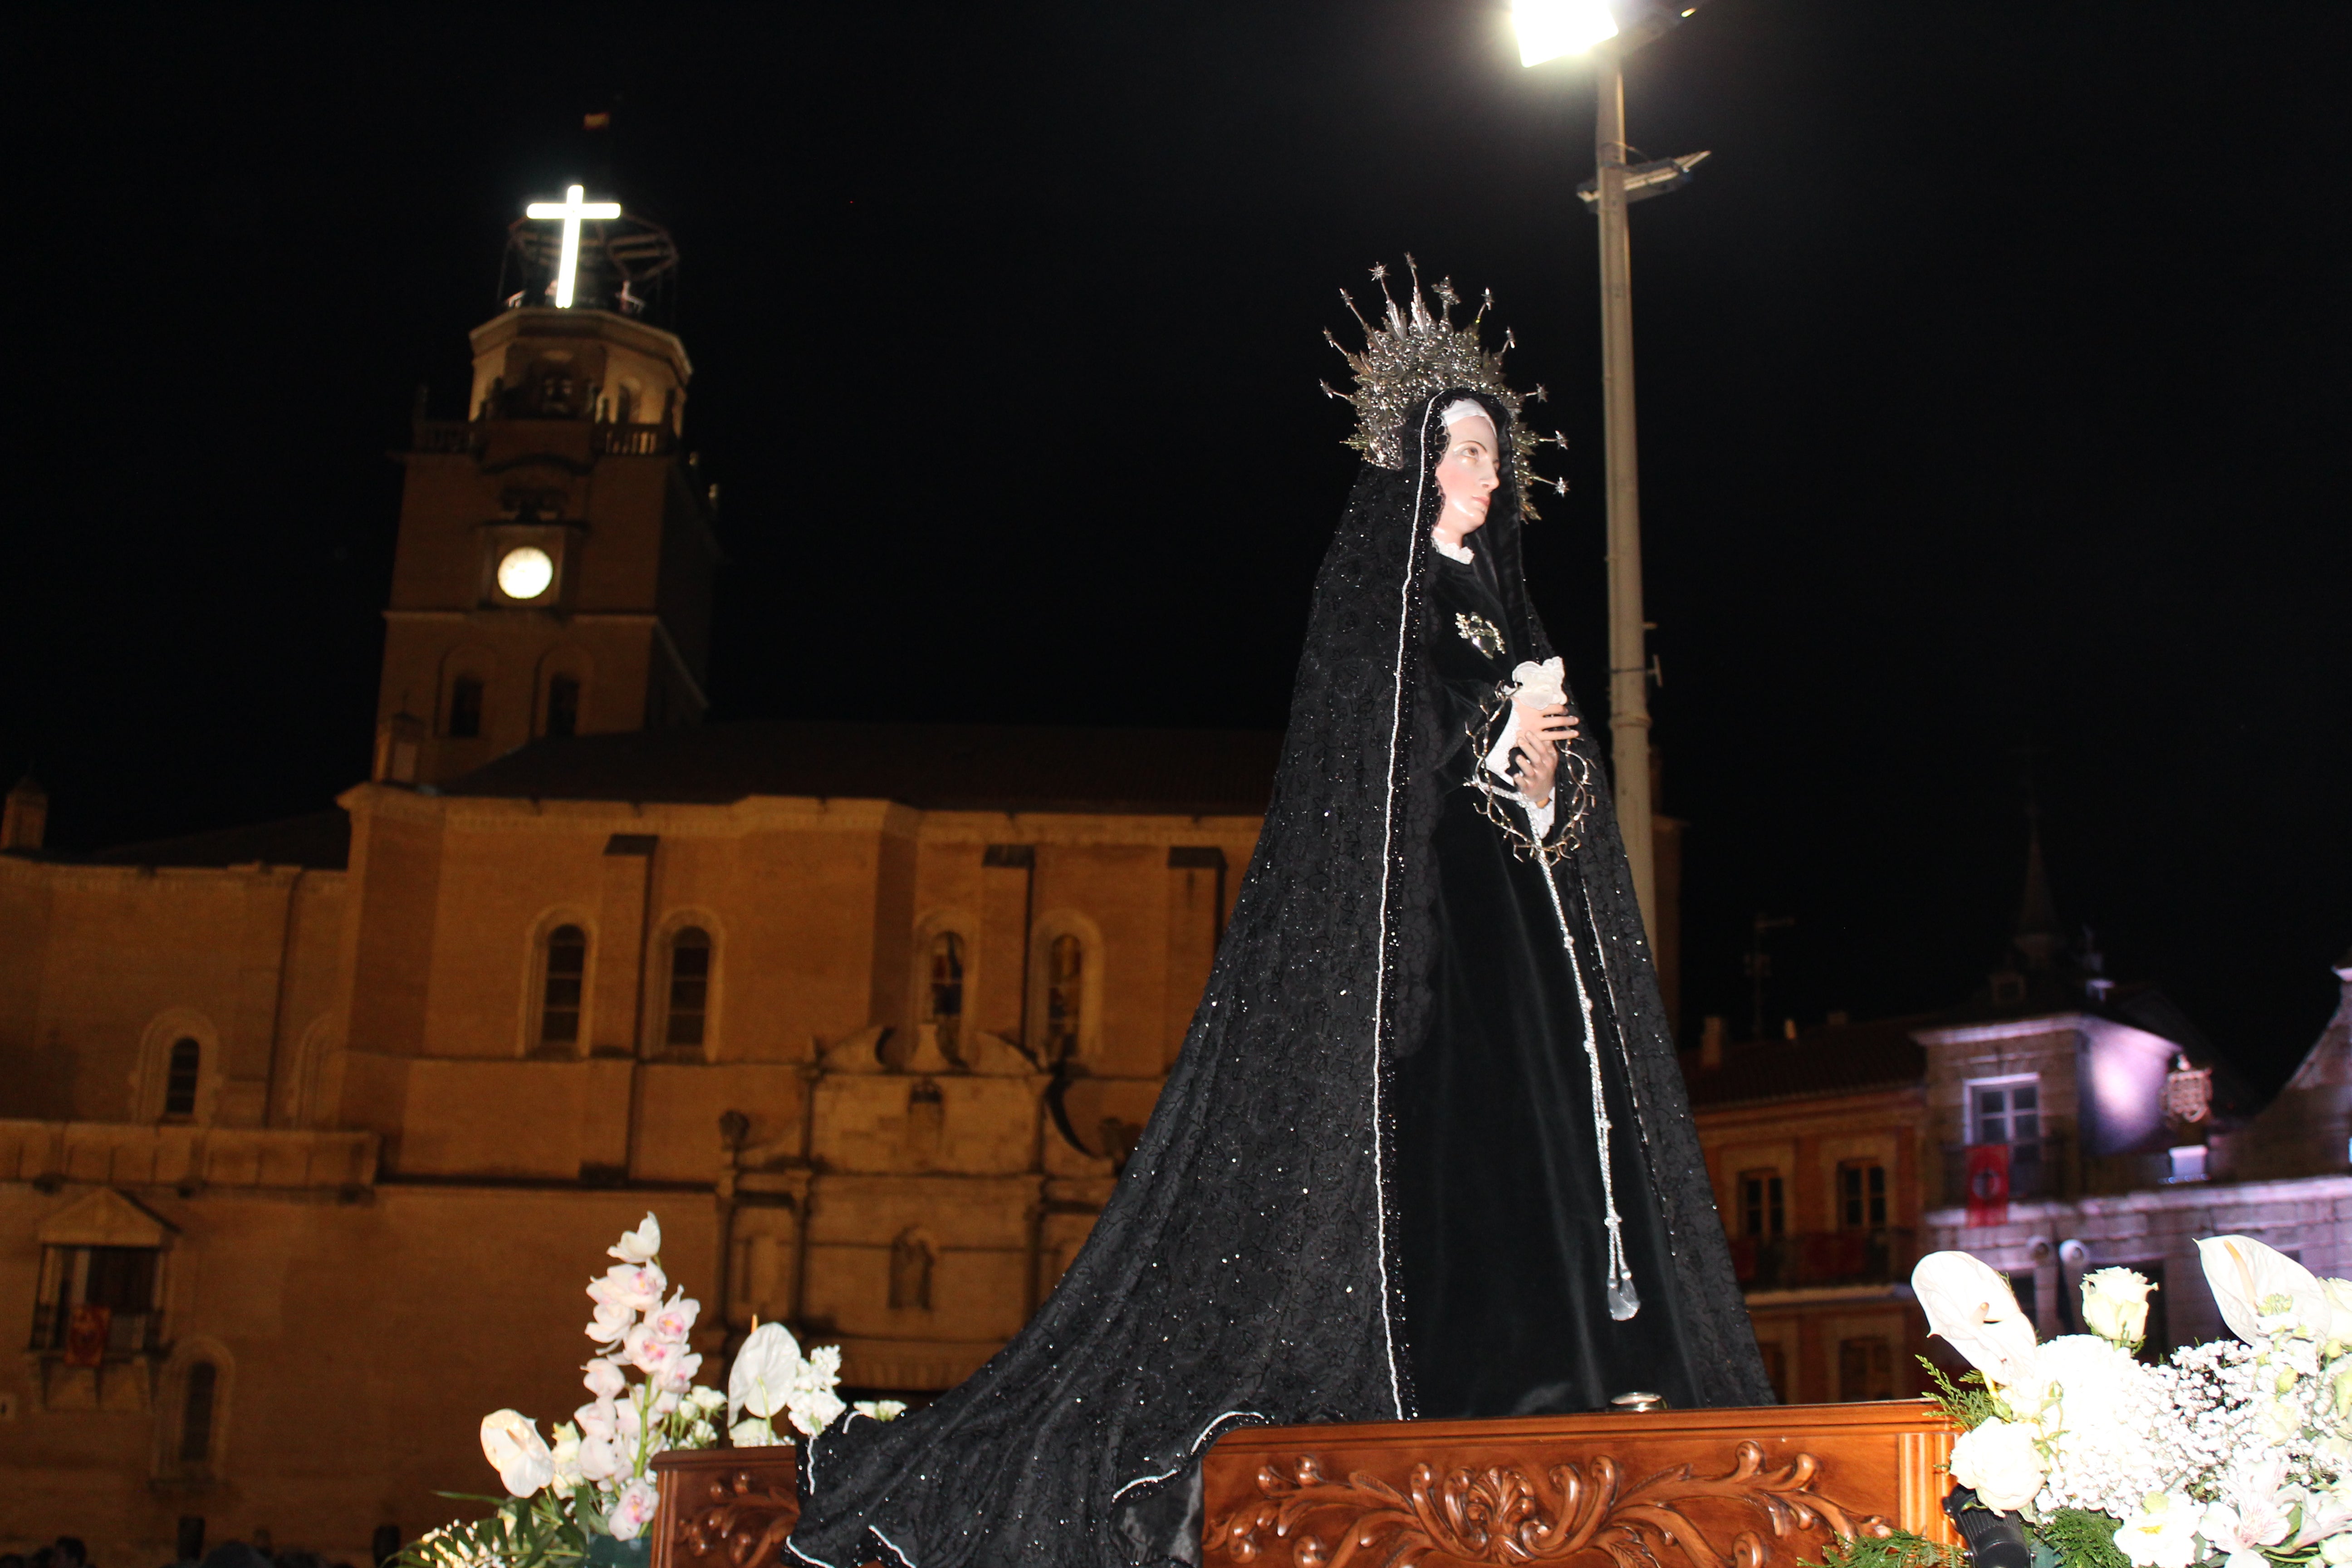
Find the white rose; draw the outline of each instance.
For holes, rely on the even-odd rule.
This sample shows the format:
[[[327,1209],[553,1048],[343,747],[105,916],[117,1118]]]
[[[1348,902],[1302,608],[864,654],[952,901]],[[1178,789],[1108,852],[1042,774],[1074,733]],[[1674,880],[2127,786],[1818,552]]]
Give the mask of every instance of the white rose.
[[[858,1413],[877,1421],[891,1421],[904,1414],[906,1407],[904,1402],[896,1400],[858,1401],[851,1407]]]
[[[729,1430],[730,1443],[738,1447],[776,1446],[781,1442],[767,1418],[748,1417],[733,1425]]]
[[[657,1218],[649,1211],[637,1230],[624,1233],[617,1245],[608,1249],[608,1255],[628,1265],[648,1264],[657,1258],[661,1247],[661,1233]]]
[[[2148,1293],[2153,1288],[2149,1280],[2131,1268],[2116,1267],[2099,1269],[2085,1275],[2082,1281],[2084,1321],[2092,1331],[2128,1350],[2137,1350],[2145,1339]]]
[[[2202,1520],[2202,1511],[2192,1500],[2178,1493],[2148,1493],[2140,1510],[2126,1521],[2114,1535],[2115,1543],[2132,1563],[2143,1568],[2187,1568],[2199,1556],[2196,1529]]]
[[[484,1416],[480,1428],[480,1441],[486,1457],[497,1470],[510,1495],[529,1498],[548,1485],[555,1476],[551,1452],[530,1419],[509,1408]]]
[[[2333,1568],[2346,1568],[2352,1563],[2352,1533],[2340,1533],[2327,1538],[2319,1543],[2320,1558]]]
[[[1976,1491],[1985,1508],[2011,1513],[2027,1505],[2042,1489],[2046,1468],[2030,1429],[2021,1425],[1991,1418],[1963,1435],[1956,1444],[1948,1462],[1953,1478]]]

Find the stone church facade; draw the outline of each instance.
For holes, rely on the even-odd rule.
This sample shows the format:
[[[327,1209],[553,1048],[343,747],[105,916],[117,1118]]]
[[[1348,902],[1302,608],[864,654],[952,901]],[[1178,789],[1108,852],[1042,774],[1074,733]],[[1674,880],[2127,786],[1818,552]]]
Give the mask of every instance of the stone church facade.
[[[407,469],[373,771],[331,814],[79,858],[42,850],[37,793],[12,795],[0,853],[0,1331],[24,1349],[0,1366],[0,1545],[77,1532],[110,1567],[168,1560],[193,1539],[255,1535],[359,1562],[391,1531],[411,1538],[454,1510],[433,1492],[484,1486],[476,1424],[501,1404],[554,1422],[580,1403],[586,1281],[614,1237],[650,1209],[662,1219],[667,1268],[705,1307],[697,1342],[712,1358],[756,1317],[842,1346],[846,1384],[914,1394],[951,1386],[1014,1332],[1084,1240],[1180,1047],[1259,826],[1276,736],[841,724],[701,725],[715,498],[680,443],[689,364],[677,338],[606,311],[516,309],[478,329],[471,419],[419,426]]]

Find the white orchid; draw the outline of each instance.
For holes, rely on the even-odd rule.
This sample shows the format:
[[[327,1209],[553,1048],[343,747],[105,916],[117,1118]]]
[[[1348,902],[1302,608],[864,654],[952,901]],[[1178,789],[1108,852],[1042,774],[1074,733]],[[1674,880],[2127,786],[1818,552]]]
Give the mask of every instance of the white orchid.
[[[624,1233],[616,1245],[607,1249],[607,1255],[629,1265],[641,1265],[653,1262],[659,1257],[662,1236],[657,1217],[649,1211],[636,1230]]]
[[[634,1540],[654,1521],[658,1506],[658,1491],[653,1483],[642,1478],[633,1478],[619,1489],[606,1520],[607,1527],[615,1540],[625,1541]]]
[[[2036,1340],[2032,1325],[2019,1308],[2006,1277],[1973,1257],[1959,1251],[1938,1251],[1923,1258],[1913,1270],[1912,1286],[1933,1333],[1946,1339],[1996,1386],[2020,1384],[2032,1377]]]
[[[2197,1243],[2207,1279],[2228,1328],[2249,1344],[2270,1336],[2264,1321],[2284,1316],[2315,1338],[2327,1333],[2332,1317],[2330,1294],[2317,1279],[2300,1264],[2254,1238],[2235,1235],[2200,1239]]]
[[[554,1479],[554,1465],[549,1449],[531,1419],[509,1408],[486,1415],[480,1425],[480,1442],[486,1457],[496,1469],[508,1491],[515,1497],[530,1497]]]

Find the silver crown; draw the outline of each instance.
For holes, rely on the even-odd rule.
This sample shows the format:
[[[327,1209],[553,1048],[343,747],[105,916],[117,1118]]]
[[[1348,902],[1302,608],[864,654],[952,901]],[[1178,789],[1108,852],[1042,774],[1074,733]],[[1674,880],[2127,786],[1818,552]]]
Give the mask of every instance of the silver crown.
[[[1449,279],[1441,279],[1431,291],[1438,306],[1433,312],[1418,280],[1417,266],[1410,253],[1405,257],[1412,281],[1402,304],[1389,292],[1385,264],[1371,268],[1370,276],[1382,290],[1385,325],[1368,322],[1346,289],[1341,297],[1365,333],[1366,346],[1360,353],[1349,353],[1327,329],[1325,338],[1354,371],[1355,392],[1342,393],[1322,383],[1326,394],[1351,404],[1357,414],[1357,427],[1346,442],[1378,465],[1392,468],[1402,467],[1402,423],[1412,405],[1450,388],[1466,388],[1490,396],[1510,412],[1514,454],[1523,485],[1521,513],[1529,519],[1538,515],[1524,491],[1542,483],[1564,495],[1567,482],[1535,473],[1531,461],[1538,446],[1567,444],[1563,437],[1534,434],[1521,418],[1522,398],[1505,380],[1502,360],[1515,343],[1507,330],[1501,347],[1489,353],[1479,340],[1479,327],[1493,300],[1488,290],[1469,322],[1455,326],[1450,313],[1461,302]],[[1538,384],[1524,400],[1542,401],[1545,391]]]

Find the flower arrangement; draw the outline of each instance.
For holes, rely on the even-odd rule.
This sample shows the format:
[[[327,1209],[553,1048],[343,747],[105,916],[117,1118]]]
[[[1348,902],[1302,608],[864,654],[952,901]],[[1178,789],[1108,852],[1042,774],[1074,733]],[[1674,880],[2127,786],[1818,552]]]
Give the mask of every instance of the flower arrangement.
[[[2083,1279],[2083,1322],[2093,1331],[2039,1342],[2002,1275],[1961,1251],[1932,1253],[1916,1266],[1912,1285],[1931,1326],[1977,1368],[1934,1396],[1965,1430],[1951,1456],[1951,1475],[1987,1510],[2020,1517],[2033,1540],[2035,1568],[2352,1568],[2352,1282],[2318,1279],[2284,1255],[2246,1237],[2225,1236],[2199,1242],[2206,1275],[2235,1340],[2184,1347],[2159,1364],[2139,1361],[2151,1283],[2129,1268],[2101,1268]]]
[[[782,1411],[797,1432],[811,1436],[846,1408],[834,1392],[839,1374],[840,1349],[824,1346],[805,1358],[782,1324],[758,1326],[736,1360],[729,1394],[693,1384],[703,1360],[688,1344],[700,1305],[670,1283],[661,1265],[659,1221],[650,1213],[607,1252],[617,1262],[586,1287],[594,1309],[585,1331],[598,1350],[582,1369],[591,1399],[544,1439],[532,1419],[509,1408],[483,1417],[480,1435],[484,1455],[499,1476],[508,1496],[469,1498],[499,1504],[488,1519],[443,1526],[403,1550],[397,1568],[635,1568],[647,1560],[646,1532],[660,1498],[649,1462],[663,1450],[714,1447],[719,1412],[727,1411],[738,1446],[780,1442],[766,1418]],[[886,1420],[900,1408],[885,1402],[858,1408]]]
[[[901,1401],[870,1401],[846,1406],[835,1392],[839,1378],[840,1347],[822,1346],[803,1356],[795,1339],[782,1323],[755,1323],[732,1366],[726,1400],[730,1444],[739,1447],[772,1446],[790,1440],[777,1434],[772,1418],[782,1413],[793,1431],[812,1438],[848,1408],[878,1420],[895,1419],[906,1408]]]

